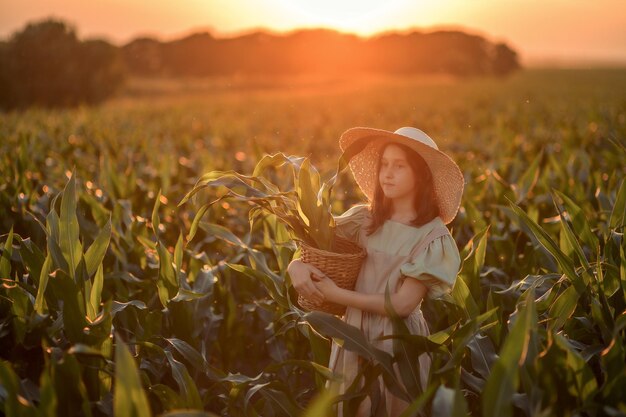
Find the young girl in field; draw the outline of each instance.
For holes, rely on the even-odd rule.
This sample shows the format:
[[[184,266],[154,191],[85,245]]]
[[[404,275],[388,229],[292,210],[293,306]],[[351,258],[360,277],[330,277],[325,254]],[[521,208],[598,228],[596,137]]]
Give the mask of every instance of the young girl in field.
[[[355,206],[336,218],[337,233],[367,249],[367,256],[360,271],[354,291],[341,289],[318,269],[297,259],[290,264],[288,270],[294,286],[299,293],[312,300],[326,300],[346,306],[345,321],[361,330],[373,345],[393,354],[393,339],[375,340],[381,336],[393,334],[392,323],[385,309],[385,287],[389,285],[391,304],[413,334],[428,335],[430,331],[420,309],[423,297],[436,298],[452,288],[460,266],[460,257],[457,247],[446,226],[456,216],[463,188],[463,177],[457,163],[438,149],[434,141],[421,130],[405,126],[392,133],[384,130],[357,127],[348,130],[340,137],[340,146],[343,150],[360,141],[367,141],[365,148],[350,160],[350,166],[357,183],[368,199],[370,203]],[[358,374],[359,355],[333,343],[328,367],[345,377],[339,391],[344,392]],[[398,416],[409,405],[382,386],[381,403],[389,417]],[[419,358],[421,386],[426,388],[431,358],[424,352]],[[371,408],[371,401],[367,398],[360,405],[357,416],[379,415]],[[343,415],[341,405],[338,414]]]

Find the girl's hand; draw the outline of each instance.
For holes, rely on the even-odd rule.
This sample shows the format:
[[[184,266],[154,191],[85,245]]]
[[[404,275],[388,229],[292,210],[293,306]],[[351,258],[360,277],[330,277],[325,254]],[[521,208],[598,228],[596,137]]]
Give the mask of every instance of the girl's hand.
[[[335,297],[334,297],[339,289],[339,288],[335,282],[326,276],[324,275],[320,277],[313,275],[312,277],[314,284],[323,294],[326,300],[330,301],[334,301]]]
[[[308,299],[317,303],[322,303],[325,299],[324,294],[314,285],[312,278],[315,276],[323,277],[324,275],[320,270],[309,264],[303,262],[299,259],[294,259],[289,265],[287,269],[294,287],[299,294]]]

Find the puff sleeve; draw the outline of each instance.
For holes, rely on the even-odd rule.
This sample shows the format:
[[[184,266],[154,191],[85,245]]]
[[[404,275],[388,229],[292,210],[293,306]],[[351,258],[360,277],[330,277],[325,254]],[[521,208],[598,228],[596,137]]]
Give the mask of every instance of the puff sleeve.
[[[336,233],[340,236],[356,243],[360,243],[360,232],[365,220],[369,214],[369,206],[366,204],[360,204],[352,207],[339,216],[334,216],[336,227]]]
[[[435,239],[409,262],[403,264],[400,269],[402,274],[409,277],[415,278],[423,282],[429,289],[426,297],[431,299],[438,298],[444,294],[450,292],[454,284],[460,268],[460,255],[454,239],[448,234]]]

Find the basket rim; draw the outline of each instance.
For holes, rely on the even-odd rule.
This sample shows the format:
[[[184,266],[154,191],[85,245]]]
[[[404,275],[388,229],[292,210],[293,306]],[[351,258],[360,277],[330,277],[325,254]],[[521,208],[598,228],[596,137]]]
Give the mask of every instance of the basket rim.
[[[366,257],[367,253],[366,249],[357,244],[351,240],[340,237],[338,237],[346,242],[351,243],[353,247],[358,248],[358,251],[352,253],[340,252],[336,252],[317,248],[303,241],[299,242],[299,246],[303,249],[312,252],[316,252],[324,254],[326,256],[334,257],[338,256],[343,257]]]

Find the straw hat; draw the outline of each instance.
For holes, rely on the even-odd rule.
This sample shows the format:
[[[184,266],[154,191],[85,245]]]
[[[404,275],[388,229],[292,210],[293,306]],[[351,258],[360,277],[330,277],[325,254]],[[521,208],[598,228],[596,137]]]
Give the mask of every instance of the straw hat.
[[[419,154],[424,159],[432,173],[434,189],[440,211],[440,216],[446,225],[450,223],[455,217],[459,207],[464,185],[464,178],[457,164],[447,155],[439,150],[435,142],[425,133],[419,129],[411,127],[403,127],[393,132],[380,129],[361,127],[355,127],[349,129],[342,134],[339,141],[340,147],[344,152],[350,146],[359,142],[364,148],[350,159],[349,164],[358,185],[369,200],[373,201],[375,188],[378,181],[377,164],[382,146],[391,142],[403,144],[408,146]]]

